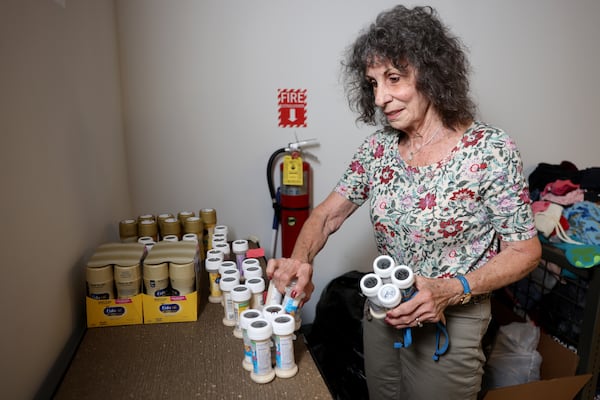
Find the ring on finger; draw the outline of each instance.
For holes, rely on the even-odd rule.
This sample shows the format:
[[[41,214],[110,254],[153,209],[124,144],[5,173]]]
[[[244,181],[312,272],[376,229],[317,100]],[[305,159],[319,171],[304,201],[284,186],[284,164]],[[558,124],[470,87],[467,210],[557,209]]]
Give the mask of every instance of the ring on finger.
[[[421,321],[420,322],[419,317],[416,317],[415,320],[417,327],[419,327],[419,328],[423,327],[423,325]]]

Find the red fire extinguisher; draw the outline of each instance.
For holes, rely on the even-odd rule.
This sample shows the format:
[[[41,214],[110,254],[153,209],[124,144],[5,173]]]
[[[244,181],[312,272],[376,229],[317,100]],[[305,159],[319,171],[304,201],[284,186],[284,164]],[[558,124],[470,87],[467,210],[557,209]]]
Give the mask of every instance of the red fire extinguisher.
[[[287,147],[279,149],[271,155],[267,170],[267,177],[274,210],[272,251],[274,258],[276,251],[278,230],[281,225],[281,255],[286,258],[290,257],[297,238],[304,223],[309,216],[311,205],[311,168],[309,163],[303,159],[302,147],[317,145],[316,139],[311,139],[292,143]],[[272,175],[274,162],[280,155],[285,155],[279,167],[280,175],[280,187],[275,192]]]

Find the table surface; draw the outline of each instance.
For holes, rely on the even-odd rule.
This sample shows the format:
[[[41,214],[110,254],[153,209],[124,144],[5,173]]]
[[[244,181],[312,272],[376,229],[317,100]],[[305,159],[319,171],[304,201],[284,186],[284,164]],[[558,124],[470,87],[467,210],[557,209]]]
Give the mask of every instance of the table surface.
[[[153,399],[157,398],[188,399],[282,399],[289,398],[316,399],[332,399],[331,395],[300,333],[294,342],[295,359],[299,369],[296,376],[287,379],[276,377],[271,383],[259,384],[251,380],[249,372],[243,369],[242,362],[244,357],[242,340],[233,336],[233,328],[223,325],[223,307],[219,304],[208,303],[203,296],[199,309],[199,321],[189,322],[92,328],[87,330],[72,362],[56,394],[55,399],[121,399],[134,398]]]

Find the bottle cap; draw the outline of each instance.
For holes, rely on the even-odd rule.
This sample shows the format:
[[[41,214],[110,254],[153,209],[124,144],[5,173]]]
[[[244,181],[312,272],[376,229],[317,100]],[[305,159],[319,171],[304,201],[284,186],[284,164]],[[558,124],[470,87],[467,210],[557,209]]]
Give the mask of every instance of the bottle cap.
[[[231,289],[231,297],[234,302],[241,302],[250,300],[252,293],[250,289],[245,285],[237,285]]]
[[[408,266],[404,265],[400,265],[395,267],[392,271],[391,278],[392,283],[402,290],[407,289],[413,286],[415,280],[413,271]]]
[[[263,309],[263,316],[267,321],[271,321],[272,320],[279,315],[284,314],[283,306],[282,306],[278,304],[274,304],[266,306]]]
[[[401,294],[399,288],[392,284],[383,284],[377,293],[377,297],[381,305],[386,308],[392,308],[398,305],[401,301]]]
[[[389,278],[395,265],[394,260],[390,256],[386,255],[379,255],[373,262],[373,271],[377,274],[382,278]]]
[[[222,251],[217,249],[212,249],[207,251],[206,256],[207,260],[209,258],[220,258],[222,262],[223,261],[224,255]]]
[[[227,292],[231,291],[235,286],[239,285],[239,279],[233,276],[228,276],[230,277],[221,278],[219,284],[221,290]]]
[[[263,276],[263,272],[261,267],[257,266],[252,266],[245,269],[244,270],[244,277],[247,279],[256,278],[260,278]]]
[[[240,253],[245,252],[249,249],[248,241],[244,239],[241,239],[233,241],[232,245],[232,249],[234,253]]]
[[[262,317],[260,311],[253,309],[246,309],[240,313],[240,328],[243,329],[247,329],[251,321]]]
[[[295,327],[295,319],[291,315],[285,314],[276,316],[272,321],[273,334],[278,335],[286,335],[293,334]]]
[[[360,281],[360,288],[362,292],[365,296],[370,297],[376,296],[379,290],[383,283],[380,276],[374,273],[368,273],[362,277]]]
[[[214,243],[212,248],[222,252],[224,256],[229,256],[231,252],[230,249],[229,243],[224,242],[222,243]]]
[[[264,292],[265,288],[265,282],[263,278],[257,277],[256,278],[246,279],[246,284],[250,289],[253,293],[259,293]]]
[[[258,318],[252,321],[251,321],[247,329],[248,336],[251,340],[258,341],[270,339],[272,335],[272,327],[269,321],[263,318]]]
[[[220,258],[214,257],[210,257],[212,258],[207,258],[205,261],[205,267],[206,271],[211,272],[218,272],[221,265],[222,260]]]
[[[227,260],[223,260],[225,261],[222,261],[220,269],[221,273],[226,270],[231,269],[236,269],[237,271],[237,265],[235,262]]]
[[[238,270],[234,268],[234,269],[229,268],[225,269],[221,268],[223,267],[221,265],[220,273],[222,278],[231,276],[236,278],[239,282],[240,276],[240,274]]]

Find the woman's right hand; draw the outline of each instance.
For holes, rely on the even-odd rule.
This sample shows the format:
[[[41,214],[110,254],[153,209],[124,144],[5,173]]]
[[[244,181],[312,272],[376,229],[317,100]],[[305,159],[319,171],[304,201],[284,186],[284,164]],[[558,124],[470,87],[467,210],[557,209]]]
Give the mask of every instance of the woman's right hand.
[[[305,295],[301,302],[305,303],[309,300],[314,290],[314,285],[312,281],[312,277],[313,269],[311,263],[302,262],[296,259],[288,258],[279,258],[277,259],[270,259],[267,264],[266,274],[268,278],[276,287],[281,293],[285,293],[285,289],[292,281],[296,280],[296,284],[291,294],[294,299],[303,293]]]

